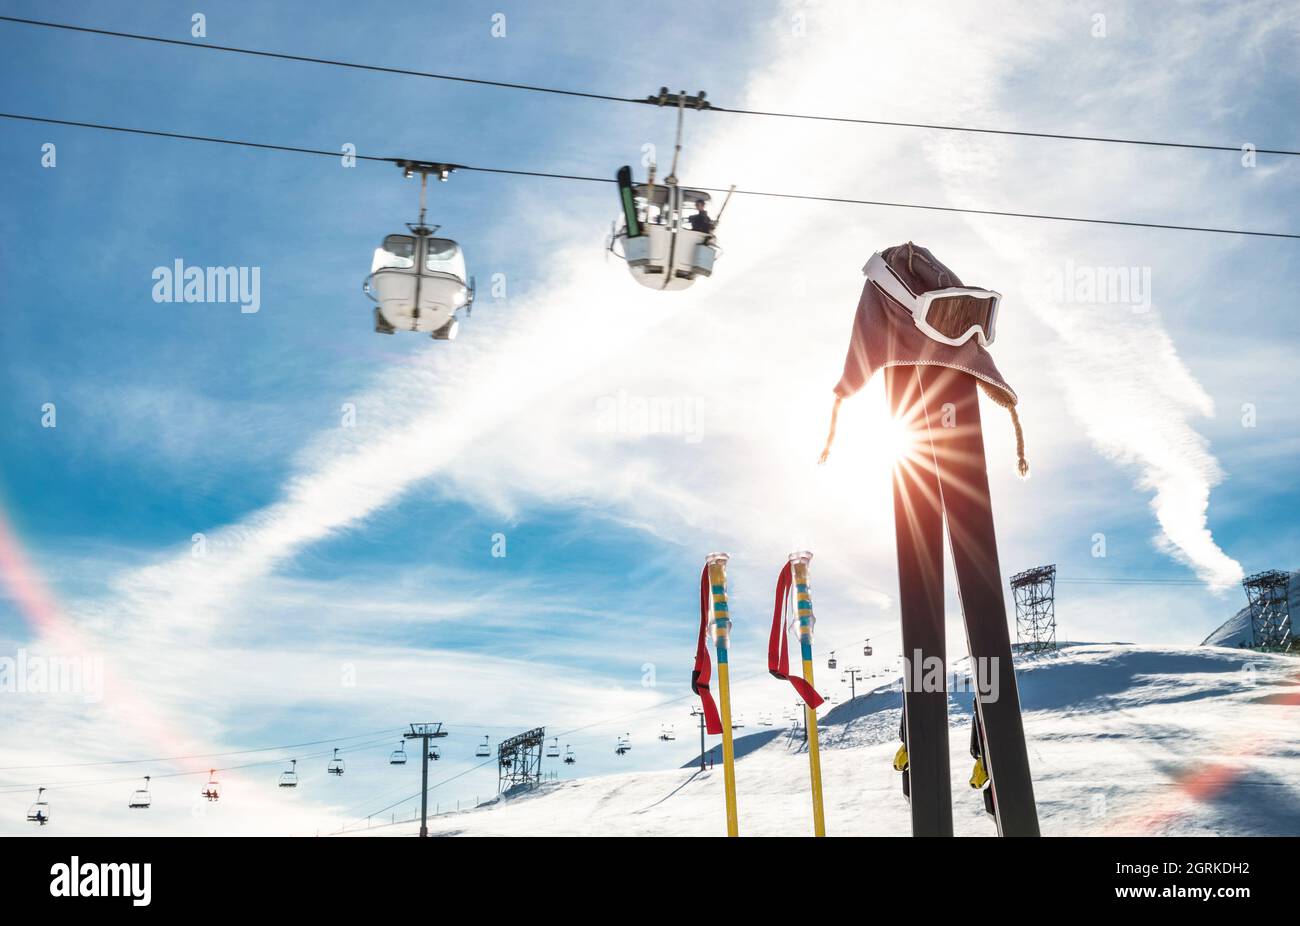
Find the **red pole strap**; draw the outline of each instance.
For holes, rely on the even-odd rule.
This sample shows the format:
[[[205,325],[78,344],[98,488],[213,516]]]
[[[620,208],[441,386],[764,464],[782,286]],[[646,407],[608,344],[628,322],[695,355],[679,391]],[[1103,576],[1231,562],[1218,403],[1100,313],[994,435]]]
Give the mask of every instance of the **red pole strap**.
[[[723,731],[720,716],[709,687],[711,678],[712,666],[708,648],[707,631],[709,607],[711,599],[711,591],[707,564],[703,570],[700,583],[700,624],[694,668],[691,683],[692,691],[700,698],[706,724],[706,732],[711,735],[720,735]]]
[[[784,619],[787,612],[792,584],[792,564],[788,561],[778,576],[775,596],[774,613],[769,641],[768,662],[770,674],[777,679],[789,681],[803,701],[811,708],[817,708],[824,700],[809,683],[797,675],[792,676],[789,671],[788,634]]]

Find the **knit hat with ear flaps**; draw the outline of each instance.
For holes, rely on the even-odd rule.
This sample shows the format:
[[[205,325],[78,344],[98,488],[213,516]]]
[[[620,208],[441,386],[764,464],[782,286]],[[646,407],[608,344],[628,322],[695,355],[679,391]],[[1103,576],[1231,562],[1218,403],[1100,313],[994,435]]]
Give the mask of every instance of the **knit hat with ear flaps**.
[[[1015,428],[1019,474],[1026,478],[1030,469],[1025,458],[1023,433],[1016,409],[1018,397],[999,372],[987,350],[973,337],[960,346],[948,345],[927,337],[915,324],[909,312],[881,292],[871,281],[867,279],[858,305],[842,377],[834,389],[836,397],[828,438],[821,460],[826,460],[834,437],[839,402],[860,390],[877,370],[888,366],[937,365],[957,370],[975,377],[991,400],[1008,410]],[[909,242],[881,251],[882,258],[917,293],[964,285],[956,275],[923,247]]]

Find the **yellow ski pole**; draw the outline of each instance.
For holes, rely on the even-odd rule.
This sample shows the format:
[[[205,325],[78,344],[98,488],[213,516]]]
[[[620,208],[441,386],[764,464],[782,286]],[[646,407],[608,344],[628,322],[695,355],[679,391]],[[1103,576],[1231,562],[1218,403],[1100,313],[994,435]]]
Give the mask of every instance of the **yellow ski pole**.
[[[814,620],[808,576],[808,564],[813,556],[810,552],[802,551],[791,554],[789,558],[792,568],[799,624],[803,678],[810,688],[814,685],[814,673],[812,659],[812,645]],[[805,704],[804,708],[808,735],[808,750],[810,766],[812,806],[815,837],[825,837],[824,811],[820,762],[817,718],[815,709]]]
[[[706,558],[707,572],[711,591],[715,650],[718,667],[718,677],[723,744],[724,776],[728,837],[738,836],[738,824],[729,684],[728,650],[731,621],[727,602],[725,566],[730,556],[725,553],[711,553]]]

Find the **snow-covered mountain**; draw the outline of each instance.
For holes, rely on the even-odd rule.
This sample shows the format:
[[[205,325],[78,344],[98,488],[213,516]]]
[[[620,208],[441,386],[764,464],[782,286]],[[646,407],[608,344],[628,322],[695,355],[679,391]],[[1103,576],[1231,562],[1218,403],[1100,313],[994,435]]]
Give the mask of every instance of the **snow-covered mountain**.
[[[1073,644],[1053,654],[1022,657],[1016,662],[1043,834],[1298,835],[1300,828],[1300,664],[1294,658],[1215,647],[1160,647],[1119,644]],[[497,799],[473,810],[431,819],[431,835],[722,835],[725,831],[721,764],[708,772],[690,767],[552,782],[530,792]],[[901,681],[829,709],[820,721],[827,830],[830,835],[907,835],[910,831],[908,811],[892,761],[898,738]],[[738,803],[741,835],[800,835],[810,833],[808,764],[802,737],[776,728],[736,739]],[[957,835],[994,835],[993,822],[984,814],[980,796],[968,787],[970,695],[950,698],[954,815]],[[409,822],[359,831],[368,835],[413,835],[417,825]]]

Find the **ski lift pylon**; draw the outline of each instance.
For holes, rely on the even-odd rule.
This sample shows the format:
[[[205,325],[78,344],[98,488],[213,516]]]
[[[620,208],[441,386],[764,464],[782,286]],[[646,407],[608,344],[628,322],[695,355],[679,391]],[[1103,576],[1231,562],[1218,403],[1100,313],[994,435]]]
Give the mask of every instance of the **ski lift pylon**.
[[[439,227],[426,225],[428,176],[432,174],[445,181],[455,167],[447,164],[401,160],[396,162],[408,178],[418,173],[421,179],[419,220],[414,224],[408,224],[409,234],[396,233],[386,236],[373,256],[371,272],[363,284],[363,292],[375,303],[374,318],[376,333],[392,334],[397,330],[427,332],[436,340],[454,340],[459,326],[458,313],[464,307],[467,316],[471,314],[474,297],[474,281],[467,274],[463,252],[455,240],[434,236]]]

